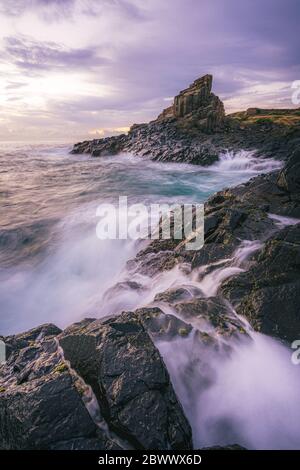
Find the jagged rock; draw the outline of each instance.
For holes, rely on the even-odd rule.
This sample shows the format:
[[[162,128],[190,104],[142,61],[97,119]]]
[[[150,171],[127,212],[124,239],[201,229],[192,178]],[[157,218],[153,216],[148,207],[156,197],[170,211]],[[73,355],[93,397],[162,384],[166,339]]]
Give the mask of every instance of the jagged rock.
[[[160,302],[164,302],[172,305],[176,303],[177,302],[185,300],[190,300],[195,296],[201,296],[201,290],[195,287],[190,287],[188,288],[184,287],[181,287],[177,288],[171,288],[163,292],[158,293],[155,297],[153,301]]]
[[[235,315],[230,315],[229,308],[222,298],[214,297],[209,298],[201,298],[180,302],[174,305],[175,310],[180,317],[186,321],[191,323],[200,330],[212,330],[217,333],[228,336],[234,334],[247,334],[242,323]]]
[[[161,309],[156,307],[152,308],[144,308],[138,309],[134,312],[139,316],[142,323],[145,328],[154,340],[158,340],[161,339],[165,341],[167,340],[171,340],[177,337],[184,337],[188,336],[192,329],[191,325],[170,314],[165,314]]]
[[[175,97],[174,102],[174,113],[175,117],[183,117],[199,109],[208,102],[211,98],[211,92],[213,76],[208,74],[196,80],[186,89],[182,91]]]
[[[96,425],[92,419],[84,403],[84,396],[87,390],[86,386],[70,368],[62,356],[55,338],[52,334],[57,334],[61,331],[53,325],[44,325],[23,334],[5,338],[5,342],[10,346],[10,354],[7,362],[0,367],[0,449],[95,449],[100,450],[118,448]]]
[[[245,316],[256,330],[279,337],[284,340],[289,341],[300,335],[300,319],[298,311],[298,302],[300,291],[298,276],[299,266],[299,225],[297,221],[300,217],[300,201],[298,187],[298,176],[299,154],[294,152],[283,170],[256,177],[244,184],[220,192],[212,196],[205,205],[205,243],[202,249],[197,251],[187,251],[184,247],[185,241],[172,240],[155,240],[136,256],[135,266],[150,276],[177,266],[181,269],[200,270],[198,276],[199,281],[215,270],[233,266],[238,267],[223,279],[215,294],[225,296],[234,306],[237,312]],[[166,302],[176,307],[181,318],[194,326],[192,315],[188,313],[189,299],[176,301],[176,296],[189,296],[183,286],[157,295],[154,302]],[[192,310],[197,306],[196,313],[203,311],[212,324],[217,317],[216,312],[210,319],[211,302],[199,295],[197,300],[190,300]],[[239,252],[243,240],[261,243],[244,259]],[[274,220],[273,215],[293,218],[291,225],[285,228]],[[224,322],[224,311],[217,320]],[[219,326],[217,321],[215,328]]]
[[[246,272],[225,282],[222,288],[222,292],[234,305],[238,313],[247,317],[253,327],[257,330],[270,335],[277,336],[289,342],[300,336],[300,315],[299,311],[300,283],[299,277],[300,267],[300,223],[283,229],[267,241],[255,264]]]
[[[131,292],[134,291],[141,292],[144,288],[141,284],[135,281],[132,281],[128,280],[130,281],[125,281],[119,282],[114,285],[106,290],[103,299],[105,300],[113,298],[115,298],[120,294],[121,294],[125,291]]]
[[[7,358],[14,352],[29,346],[36,341],[40,341],[40,340],[58,335],[61,331],[56,325],[50,324],[43,324],[26,332],[6,337],[0,337],[4,339],[6,346],[6,354]]]
[[[105,450],[127,448],[160,449],[192,449],[191,428],[175,395],[165,366],[147,331],[153,336],[169,338],[180,335],[184,327],[188,334],[192,327],[171,316],[166,316],[158,309],[141,309],[135,313],[128,312],[116,317],[99,320],[87,319],[71,326],[62,332],[53,325],[45,325],[20,335],[4,338],[8,345],[12,345],[8,361],[0,367],[0,449],[86,449]],[[97,424],[101,419],[105,425],[100,428]],[[95,394],[95,399],[91,394],[90,384]],[[99,411],[94,411],[98,399]]]
[[[134,448],[153,449],[188,449],[192,447],[191,436],[191,430],[174,392],[166,369],[158,351],[153,344],[142,322],[138,313],[127,312],[120,316],[103,321],[97,320],[93,322],[76,324],[65,330],[59,337],[59,341],[64,351],[65,356],[70,362],[72,366],[92,388],[100,404],[103,415],[110,428],[118,435],[130,442]]]
[[[280,173],[277,180],[277,185],[281,188],[290,193],[299,194],[300,190],[300,151],[298,150],[293,153],[287,162],[286,166]]]
[[[87,141],[81,142],[75,145],[74,146],[71,153],[75,154],[86,153],[91,153],[92,156],[96,157],[114,155],[118,154],[123,148],[123,143],[126,139],[126,135],[122,133],[122,135],[105,138],[92,141]]]
[[[186,89],[180,92],[179,95],[175,96],[173,105],[165,110],[158,116],[158,120],[163,120],[167,118],[173,117],[186,120],[190,126],[196,127],[204,132],[213,132],[221,128],[224,123],[225,115],[224,106],[218,97],[211,92],[213,76],[211,75],[206,75],[196,80]]]

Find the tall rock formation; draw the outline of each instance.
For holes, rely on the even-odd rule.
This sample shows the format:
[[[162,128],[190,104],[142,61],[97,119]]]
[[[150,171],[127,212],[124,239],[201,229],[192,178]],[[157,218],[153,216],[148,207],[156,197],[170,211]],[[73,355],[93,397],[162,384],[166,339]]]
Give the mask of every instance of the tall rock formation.
[[[225,116],[223,103],[212,91],[213,76],[208,74],[197,79],[187,88],[175,96],[173,104],[167,108],[155,119],[148,123],[138,124],[133,124],[127,134],[80,142],[73,146],[72,154],[89,153],[95,157],[113,155],[123,152],[128,152],[155,160],[193,163],[205,166],[210,165],[217,161],[220,154],[228,150],[235,152],[241,149],[254,151],[258,154],[282,159],[286,159],[294,150],[299,148],[300,136],[300,109],[267,109],[253,108]]]
[[[213,76],[208,74],[194,81],[187,89],[183,90],[175,97],[172,105],[164,110],[158,117],[157,120],[160,121],[173,117],[183,121],[182,124],[194,126],[205,132],[213,132],[223,127],[225,116],[224,105],[220,99],[211,92]]]

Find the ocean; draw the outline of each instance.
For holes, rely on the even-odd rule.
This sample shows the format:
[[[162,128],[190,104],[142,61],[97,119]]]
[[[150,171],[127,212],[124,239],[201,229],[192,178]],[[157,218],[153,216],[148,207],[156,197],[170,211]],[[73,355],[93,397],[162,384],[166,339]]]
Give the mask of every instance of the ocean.
[[[205,202],[211,194],[221,189],[241,183],[262,172],[277,168],[281,165],[274,160],[257,160],[250,152],[241,152],[237,155],[225,154],[217,164],[207,168],[187,164],[161,163],[125,154],[112,157],[92,158],[86,155],[70,155],[71,145],[2,143],[0,149],[0,332],[5,335],[19,332],[49,321],[63,327],[86,316],[98,317],[111,312],[104,310],[102,301],[105,290],[115,283],[122,274],[127,260],[135,256],[140,245],[132,240],[99,240],[96,235],[96,210],[99,204],[106,202],[117,204],[119,196],[128,196],[128,203],[168,203]],[[118,305],[118,310],[129,306]]]
[[[280,168],[281,164],[274,159],[256,159],[252,152],[224,153],[217,163],[207,168],[187,164],[161,163],[127,154],[110,157],[92,158],[86,155],[70,155],[71,146],[63,144],[1,143],[0,151],[0,335],[16,334],[44,323],[54,323],[61,328],[87,317],[98,318],[143,306],[150,305],[157,293],[180,285],[200,289],[205,297],[214,296],[223,280],[241,270],[248,255],[262,248],[261,241],[242,241],[230,267],[215,269],[200,280],[179,267],[153,276],[128,273],[127,264],[147,242],[132,240],[99,240],[96,234],[98,205],[104,203],[117,204],[119,196],[128,196],[128,203],[203,203],[216,191],[245,182],[253,176]],[[253,331],[245,318],[240,318],[248,334],[246,338],[237,342],[218,338],[230,351],[229,355],[202,348],[193,333],[186,338],[176,338],[172,341],[160,341],[156,343],[169,371],[173,385],[192,427],[195,447],[238,443],[250,449],[299,449],[300,429],[300,407],[298,397],[300,382],[299,369],[292,364],[290,349],[274,339]],[[143,289],[131,289],[129,281],[138,283]]]

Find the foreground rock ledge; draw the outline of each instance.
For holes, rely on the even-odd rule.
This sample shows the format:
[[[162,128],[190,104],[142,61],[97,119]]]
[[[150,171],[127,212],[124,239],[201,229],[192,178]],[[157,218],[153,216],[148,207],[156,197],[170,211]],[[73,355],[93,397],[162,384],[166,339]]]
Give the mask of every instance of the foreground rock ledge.
[[[45,325],[23,334],[5,338],[9,348],[9,359],[0,369],[0,449],[120,449],[124,448],[147,449],[192,449],[191,429],[171,384],[169,376],[162,359],[144,327],[138,314],[130,312],[109,320],[85,320],[71,326],[61,333],[54,325]],[[86,406],[91,394],[94,400],[91,407]]]

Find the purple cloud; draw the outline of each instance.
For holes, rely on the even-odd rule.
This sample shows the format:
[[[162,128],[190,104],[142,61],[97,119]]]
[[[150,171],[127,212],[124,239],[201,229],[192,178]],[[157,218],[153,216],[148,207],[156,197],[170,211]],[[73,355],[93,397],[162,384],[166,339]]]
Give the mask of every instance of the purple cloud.
[[[82,122],[83,132],[87,132],[92,127],[117,127],[154,118],[167,103],[166,98],[173,96],[202,74],[210,73],[214,75],[214,90],[222,99],[231,100],[237,97],[247,97],[249,105],[274,104],[284,107],[291,106],[290,83],[300,79],[299,46],[299,31],[300,4],[299,0],[171,0],[43,0],[0,0],[0,5],[5,15],[31,13],[25,33],[34,37],[9,34],[1,58],[19,67],[16,76],[8,77],[11,82],[23,81],[20,77],[26,70],[26,76],[43,75],[50,77],[49,70],[64,70],[70,83],[78,70],[84,70],[89,90],[85,95],[79,89],[76,95],[47,98],[49,126],[75,122],[78,128]],[[51,41],[41,41],[41,19],[48,19],[45,28],[49,39],[54,32],[54,21],[59,21],[59,39],[63,41],[65,25],[67,47]],[[24,14],[21,22],[15,17],[16,30],[21,33],[27,18]],[[82,47],[78,48],[78,35],[83,39]],[[262,91],[251,90],[251,86],[260,86]],[[267,89],[267,102],[262,94]],[[33,117],[28,114],[28,123]],[[33,15],[38,13],[39,21]],[[52,22],[48,25],[49,14]],[[34,21],[38,21],[36,31]]]
[[[68,49],[61,45],[54,42],[41,42],[35,41],[23,36],[18,38],[11,37],[5,38],[5,51],[9,58],[14,64],[23,69],[28,69],[41,71],[42,70],[57,69],[66,67],[72,69],[101,66],[109,63],[108,59],[99,56],[95,48],[73,49]]]
[[[0,12],[10,16],[18,16],[22,15],[27,11],[34,11],[43,19],[47,21],[57,21],[61,19],[71,18],[76,8],[78,13],[92,16],[105,14],[105,10],[107,7],[111,7],[122,12],[123,15],[141,20],[144,18],[141,7],[129,0],[90,0],[86,1],[78,0],[0,0]]]
[[[0,12],[12,16],[19,16],[23,14],[29,10],[34,10],[42,8],[49,8],[49,7],[53,9],[53,14],[59,15],[57,14],[65,15],[71,12],[76,0],[0,0]]]

